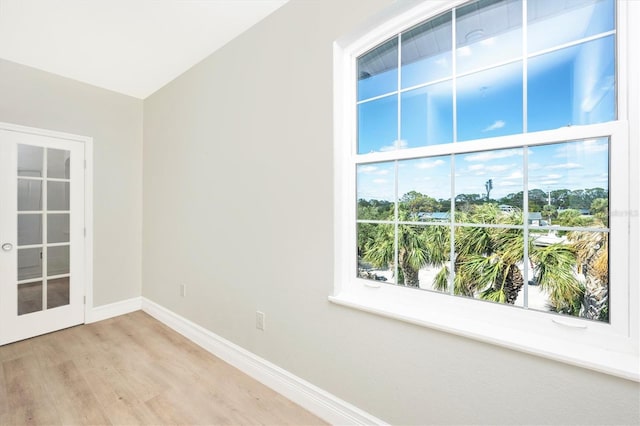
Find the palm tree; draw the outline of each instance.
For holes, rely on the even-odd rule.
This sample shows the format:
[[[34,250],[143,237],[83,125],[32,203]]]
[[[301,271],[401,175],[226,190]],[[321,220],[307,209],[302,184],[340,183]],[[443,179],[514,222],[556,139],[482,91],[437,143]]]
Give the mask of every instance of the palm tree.
[[[485,226],[461,226],[456,228],[455,239],[456,258],[454,264],[454,294],[470,297],[476,297],[500,303],[514,304],[524,284],[524,278],[520,269],[524,259],[524,241],[522,230],[517,228],[497,228]],[[562,312],[570,311],[582,294],[580,285],[572,270],[576,262],[575,251],[570,247],[560,244],[543,247],[535,246],[530,240],[529,245],[529,257],[536,266],[537,280],[550,295],[551,309]],[[522,225],[522,214],[518,212],[506,213],[499,210],[494,204],[477,205],[470,213],[457,213],[457,222],[464,223],[492,225],[497,223],[516,226]],[[444,291],[448,288],[449,273],[449,264],[442,262],[440,271],[433,282],[433,289]]]
[[[429,262],[429,254],[424,233],[421,227],[403,224],[398,226],[398,250],[397,257],[399,278],[397,282],[410,287],[419,287],[419,270]],[[393,225],[379,225],[373,237],[365,245],[363,259],[378,267],[388,266],[395,270],[395,231]],[[405,216],[400,220],[408,220]],[[406,213],[400,215],[406,216]]]
[[[524,285],[524,278],[521,271],[524,259],[523,215],[518,211],[507,213],[501,211],[495,204],[474,205],[468,212],[456,212],[456,222],[467,224],[455,227],[455,259],[453,263],[453,294],[479,298],[505,304],[514,304]],[[546,246],[535,244],[533,238],[529,239],[528,249],[529,259],[533,267],[533,278],[548,295],[549,308],[553,311],[593,319],[608,320],[608,239],[606,233],[586,232],[571,232],[567,235],[569,243],[565,242]],[[431,285],[435,290],[449,291],[451,275],[451,231],[448,225],[419,225],[399,224],[397,257],[395,251],[395,225],[377,225],[376,231],[363,246],[363,259],[377,266],[388,266],[394,269],[397,260],[398,272],[398,283],[413,287],[419,287],[419,270],[427,266],[440,268]],[[407,221],[407,213],[400,210],[401,221]],[[493,227],[496,223],[507,227]]]
[[[604,233],[590,232],[571,232],[568,237],[573,241],[577,253],[578,265],[578,272],[584,276],[584,290],[579,315],[589,319],[608,320],[608,295],[609,273],[608,244],[608,234]]]

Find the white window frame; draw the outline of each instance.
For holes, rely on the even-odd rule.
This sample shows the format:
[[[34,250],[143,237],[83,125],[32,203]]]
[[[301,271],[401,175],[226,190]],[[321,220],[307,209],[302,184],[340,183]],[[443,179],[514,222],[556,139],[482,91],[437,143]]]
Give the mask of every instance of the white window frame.
[[[629,40],[640,40],[640,31],[636,23],[640,20],[640,2],[618,0],[617,17],[618,121],[612,122],[443,145],[361,155],[356,155],[356,58],[391,37],[421,22],[468,1],[431,1],[418,4],[398,2],[354,32],[334,42],[334,291],[328,300],[341,305],[568,363],[640,382],[640,337],[640,284],[640,229],[638,218],[640,195],[640,100],[640,62],[637,53]],[[610,203],[611,246],[610,251],[610,323],[603,323],[486,302],[429,291],[424,291],[357,278],[356,229],[356,160],[379,161],[533,145],[590,138],[595,136],[610,136]]]

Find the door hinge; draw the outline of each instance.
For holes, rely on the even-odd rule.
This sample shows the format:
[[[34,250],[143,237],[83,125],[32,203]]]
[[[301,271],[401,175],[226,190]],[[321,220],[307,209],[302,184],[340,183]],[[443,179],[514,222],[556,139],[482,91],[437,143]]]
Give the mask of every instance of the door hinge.
[[[83,228],[83,234],[85,238],[87,234],[86,228]]]
[[[87,305],[86,304],[86,296],[83,296],[83,304]]]
[[[86,171],[87,167],[87,162],[88,161],[84,160],[84,168]]]

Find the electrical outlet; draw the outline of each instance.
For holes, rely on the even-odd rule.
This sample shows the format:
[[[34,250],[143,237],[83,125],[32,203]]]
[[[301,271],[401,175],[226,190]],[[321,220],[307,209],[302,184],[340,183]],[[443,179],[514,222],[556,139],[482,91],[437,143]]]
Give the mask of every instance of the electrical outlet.
[[[264,313],[260,311],[256,311],[256,328],[259,330],[265,330],[265,315]]]
[[[185,297],[186,295],[186,284],[182,283],[181,285],[180,283],[180,295],[181,297]]]

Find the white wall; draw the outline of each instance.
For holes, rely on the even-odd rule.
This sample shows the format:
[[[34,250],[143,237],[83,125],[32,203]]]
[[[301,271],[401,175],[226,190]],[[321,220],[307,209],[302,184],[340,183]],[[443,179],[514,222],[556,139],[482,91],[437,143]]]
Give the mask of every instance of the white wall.
[[[144,106],[144,174],[143,295],[392,424],[501,423],[624,424],[640,422],[640,385],[632,382],[470,340],[332,305],[326,300],[332,288],[332,42],[392,1],[386,0],[294,0],[146,100]],[[255,330],[255,310],[266,312],[266,332]],[[187,296],[179,297],[179,283],[187,284]]]
[[[0,121],[93,137],[94,145],[94,307],[138,296],[141,291],[142,177],[142,101],[137,99],[112,92],[0,59]]]

